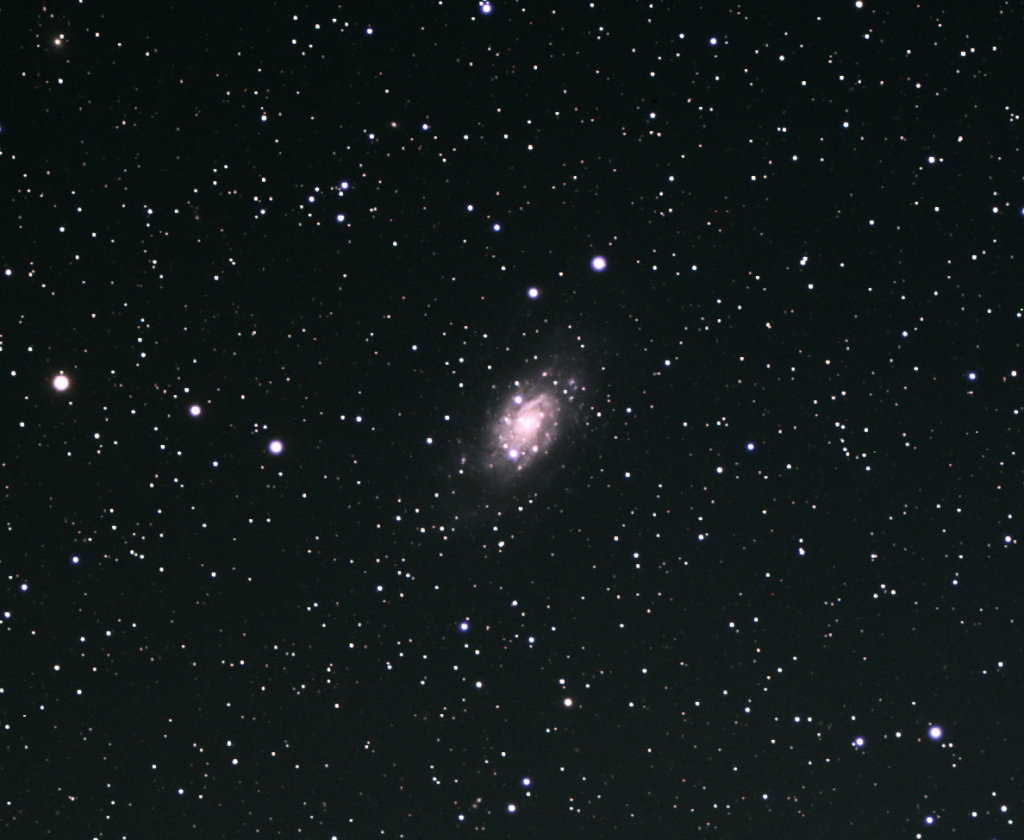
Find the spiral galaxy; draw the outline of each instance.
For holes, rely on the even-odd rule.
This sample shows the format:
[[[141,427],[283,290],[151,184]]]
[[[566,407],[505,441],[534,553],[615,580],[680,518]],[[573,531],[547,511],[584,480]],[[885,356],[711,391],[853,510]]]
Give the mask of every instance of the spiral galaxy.
[[[498,444],[508,461],[526,464],[550,445],[557,429],[558,401],[552,394],[544,393],[529,398],[517,392],[509,401],[499,419],[497,429]]]

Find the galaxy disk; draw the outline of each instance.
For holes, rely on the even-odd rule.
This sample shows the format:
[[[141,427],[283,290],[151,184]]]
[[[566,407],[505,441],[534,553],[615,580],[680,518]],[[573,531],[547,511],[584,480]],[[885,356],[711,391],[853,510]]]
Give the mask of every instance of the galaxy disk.
[[[553,442],[557,428],[559,404],[554,395],[545,392],[529,397],[519,392],[511,397],[499,418],[496,433],[499,447],[507,461],[524,465],[546,449]]]

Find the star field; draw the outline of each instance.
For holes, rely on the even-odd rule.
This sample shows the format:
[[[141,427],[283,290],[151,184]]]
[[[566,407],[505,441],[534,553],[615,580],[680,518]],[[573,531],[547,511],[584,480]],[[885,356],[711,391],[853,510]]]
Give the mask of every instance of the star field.
[[[1024,211],[1016,53],[1024,24],[1011,4],[942,11],[853,1],[835,6],[439,3],[410,6],[109,7],[89,1],[1,11],[0,167],[7,207],[0,243],[0,370],[4,375],[0,587],[0,833],[5,838],[234,838],[609,837],[1014,839],[1021,805],[1021,549],[1024,295],[1019,277]]]

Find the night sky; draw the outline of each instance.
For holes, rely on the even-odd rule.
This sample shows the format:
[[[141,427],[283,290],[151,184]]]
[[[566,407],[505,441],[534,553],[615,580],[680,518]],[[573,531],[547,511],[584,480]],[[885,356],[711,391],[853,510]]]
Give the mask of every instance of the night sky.
[[[843,4],[536,3],[292,4],[34,3],[0,13],[0,374],[4,378],[0,479],[0,831],[5,839],[354,838],[967,838],[1013,840],[1024,801],[1024,568],[1024,351],[1021,11],[1012,4],[980,4],[952,13]]]

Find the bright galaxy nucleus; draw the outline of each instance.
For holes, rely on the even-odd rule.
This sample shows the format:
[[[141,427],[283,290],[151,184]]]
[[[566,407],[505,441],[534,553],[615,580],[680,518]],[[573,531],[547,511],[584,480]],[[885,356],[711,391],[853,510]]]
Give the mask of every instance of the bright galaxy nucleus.
[[[527,381],[517,381],[491,419],[485,464],[492,476],[505,480],[518,476],[544,457],[571,424],[578,407],[579,386],[572,376],[562,378],[549,371]]]
[[[557,431],[559,404],[555,395],[546,391],[532,396],[517,392],[509,400],[499,419],[496,431],[499,446],[508,461],[525,464],[548,448],[554,440]]]
[[[518,362],[516,370],[497,374],[498,379],[492,382],[488,399],[494,399],[479,418],[484,422],[474,428],[472,442],[462,443],[460,472],[468,477],[486,479],[483,489],[501,492],[533,486],[533,477],[543,484],[553,478],[557,470],[565,469],[581,441],[576,431],[591,427],[594,387],[591,373],[600,339],[586,340],[586,328],[570,327],[564,330],[553,329],[539,348],[533,347],[502,360],[502,364]]]

